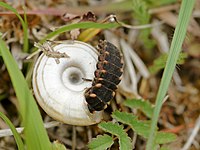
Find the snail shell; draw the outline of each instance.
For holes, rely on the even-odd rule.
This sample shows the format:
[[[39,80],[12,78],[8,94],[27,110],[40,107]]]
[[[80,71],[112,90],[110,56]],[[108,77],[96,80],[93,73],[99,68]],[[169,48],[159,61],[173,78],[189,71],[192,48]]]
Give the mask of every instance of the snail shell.
[[[95,124],[101,121],[102,117],[102,111],[96,111],[91,113],[88,108],[84,93],[85,93],[86,89],[92,86],[92,82],[82,79],[93,79],[96,68],[96,64],[98,60],[98,54],[97,50],[93,47],[85,43],[78,41],[67,41],[55,44],[52,48],[55,52],[66,53],[70,58],[60,58],[58,63],[51,57],[46,56],[44,53],[39,57],[35,65],[33,73],[32,83],[35,96],[39,104],[48,115],[57,120],[67,124],[76,125],[90,125]]]

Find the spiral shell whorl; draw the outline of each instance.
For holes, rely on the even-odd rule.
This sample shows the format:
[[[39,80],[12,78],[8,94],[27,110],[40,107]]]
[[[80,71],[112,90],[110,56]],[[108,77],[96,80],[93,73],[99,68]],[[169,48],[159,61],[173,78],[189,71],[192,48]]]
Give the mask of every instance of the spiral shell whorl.
[[[84,93],[86,89],[92,86],[92,83],[84,80],[82,78],[90,79],[94,79],[94,72],[96,68],[96,64],[98,60],[98,54],[95,48],[85,43],[78,41],[67,41],[61,44],[57,44],[53,47],[54,51],[58,51],[62,53],[66,53],[71,58],[59,58],[60,63],[58,65],[54,59],[43,54],[39,58],[36,63],[33,74],[33,81],[32,79],[34,93],[37,100],[40,105],[49,116],[64,123],[75,125],[89,125],[97,123],[102,120],[102,112],[98,112],[90,113],[86,102]]]

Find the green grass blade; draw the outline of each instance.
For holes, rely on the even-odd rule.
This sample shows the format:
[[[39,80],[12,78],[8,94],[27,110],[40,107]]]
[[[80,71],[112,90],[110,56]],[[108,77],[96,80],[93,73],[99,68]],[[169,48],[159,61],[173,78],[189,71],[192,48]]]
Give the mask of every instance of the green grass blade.
[[[28,50],[28,28],[27,30],[28,25],[24,21],[17,11],[16,9],[15,9],[11,6],[3,2],[0,2],[0,6],[5,8],[8,9],[14,13],[15,13],[15,14],[19,19],[22,25],[23,30],[24,34],[23,32],[24,36],[24,38],[23,41],[24,39],[23,48],[24,52],[27,52]]]
[[[18,68],[18,66],[7,48],[7,47],[4,41],[0,38],[0,49],[3,59],[8,71],[14,88],[16,93],[17,98],[19,103],[20,113],[22,117],[22,124],[25,128],[24,132],[25,134],[25,140],[27,147],[27,149],[36,149],[45,150],[50,149],[50,143],[45,129],[43,125],[42,119],[38,109],[35,101],[30,90],[29,89],[25,79],[24,78],[23,74],[21,72]]]
[[[179,16],[173,39],[172,38],[172,43],[170,49],[169,56],[167,60],[166,66],[164,70],[163,77],[162,77],[158,92],[156,99],[156,105],[154,110],[153,117],[151,124],[150,132],[148,140],[146,149],[148,150],[152,150],[153,142],[154,142],[157,124],[158,119],[160,111],[162,106],[163,100],[166,94],[169,84],[171,80],[172,75],[175,68],[178,57],[181,50],[181,47],[186,34],[187,27],[189,22],[193,7],[194,7],[195,0],[183,0],[182,2]]]
[[[23,28],[24,32],[24,39],[23,48],[24,52],[28,52],[29,48],[28,35],[29,37],[28,30],[28,22],[26,12],[26,8],[27,7],[23,6],[24,14],[24,20],[25,28]]]
[[[10,120],[1,112],[0,111],[0,116],[6,123],[10,128],[12,132],[16,142],[17,146],[19,150],[23,150],[24,149],[24,145],[21,138],[19,134]]]
[[[48,34],[44,39],[40,41],[42,43],[48,39],[49,39],[67,31],[68,31],[79,28],[80,29],[95,28],[103,29],[107,29],[117,27],[120,25],[116,23],[103,23],[87,22],[80,22],[82,23],[77,23],[66,25]]]

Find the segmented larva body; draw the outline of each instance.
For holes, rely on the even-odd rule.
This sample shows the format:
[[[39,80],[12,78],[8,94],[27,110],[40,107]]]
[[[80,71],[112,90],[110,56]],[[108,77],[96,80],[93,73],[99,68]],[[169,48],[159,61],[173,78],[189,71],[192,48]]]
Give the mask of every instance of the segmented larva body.
[[[100,42],[97,47],[99,53],[97,65],[96,66],[97,68],[94,73],[95,77],[92,82],[92,87],[88,88],[85,93],[86,102],[88,103],[88,107],[90,111],[91,112],[96,111],[100,111],[106,108],[107,104],[110,100],[112,100],[115,95],[115,90],[117,89],[117,85],[120,83],[122,74],[123,72],[123,63],[122,56],[119,50],[112,44],[106,41],[100,41]]]

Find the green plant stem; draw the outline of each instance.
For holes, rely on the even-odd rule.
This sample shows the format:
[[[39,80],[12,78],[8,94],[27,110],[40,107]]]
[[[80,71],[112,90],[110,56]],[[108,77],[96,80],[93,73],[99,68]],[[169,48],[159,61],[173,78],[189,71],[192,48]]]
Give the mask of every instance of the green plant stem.
[[[152,150],[153,148],[154,141],[156,132],[157,123],[159,116],[160,111],[163,103],[163,100],[166,94],[169,84],[171,80],[172,75],[174,71],[179,54],[181,51],[181,47],[185,37],[187,28],[189,22],[193,7],[194,7],[195,0],[183,0],[182,2],[179,16],[173,39],[172,38],[172,43],[170,49],[169,56],[167,60],[166,66],[164,70],[163,77],[162,77],[158,92],[156,99],[156,105],[153,114],[153,116],[151,124],[150,133],[147,143],[146,150]]]

